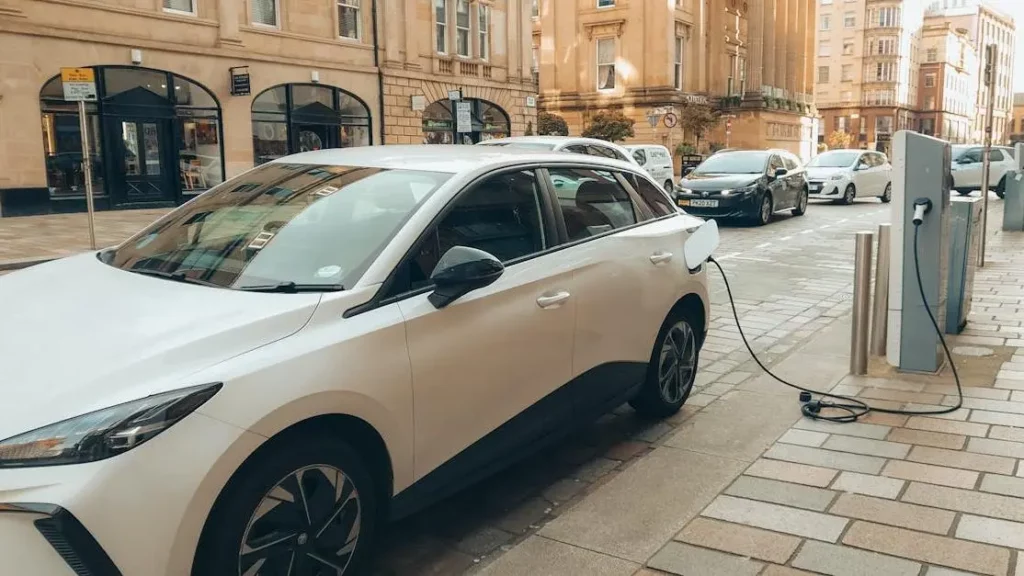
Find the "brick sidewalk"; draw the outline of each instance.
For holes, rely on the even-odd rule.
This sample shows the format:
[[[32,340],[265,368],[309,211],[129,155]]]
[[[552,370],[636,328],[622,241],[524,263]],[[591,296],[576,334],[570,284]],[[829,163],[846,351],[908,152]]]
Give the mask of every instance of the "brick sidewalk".
[[[87,215],[82,213],[0,218],[0,262],[26,259],[59,257],[89,250],[89,236]],[[166,213],[169,210],[122,210],[97,212],[95,218],[97,245],[101,247],[117,244]]]

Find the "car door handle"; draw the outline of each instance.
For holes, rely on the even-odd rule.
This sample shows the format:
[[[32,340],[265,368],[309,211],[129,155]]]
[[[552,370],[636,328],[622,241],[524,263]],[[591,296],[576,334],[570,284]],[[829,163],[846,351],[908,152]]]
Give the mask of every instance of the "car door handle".
[[[673,254],[669,252],[659,252],[650,256],[650,260],[653,264],[658,265],[667,262],[673,258]]]
[[[559,307],[563,303],[571,297],[569,292],[562,291],[554,294],[539,297],[536,301],[539,307],[543,309],[550,309]]]

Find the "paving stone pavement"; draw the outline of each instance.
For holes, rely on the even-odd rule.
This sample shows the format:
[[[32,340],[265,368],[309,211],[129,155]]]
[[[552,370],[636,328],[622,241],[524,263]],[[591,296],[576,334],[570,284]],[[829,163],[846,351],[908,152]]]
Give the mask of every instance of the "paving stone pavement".
[[[0,218],[0,262],[41,257],[60,257],[89,250],[88,215],[80,213],[37,216]],[[148,210],[135,210],[105,211],[95,213],[95,226],[97,245],[103,247],[117,244],[165,214],[168,210]]]

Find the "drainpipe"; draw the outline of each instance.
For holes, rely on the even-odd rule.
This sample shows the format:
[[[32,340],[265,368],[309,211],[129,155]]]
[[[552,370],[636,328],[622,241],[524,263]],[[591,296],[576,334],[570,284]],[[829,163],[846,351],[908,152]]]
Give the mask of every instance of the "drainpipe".
[[[380,62],[380,50],[379,33],[378,12],[377,8],[378,4],[377,0],[371,0],[371,15],[373,22],[373,32],[374,64],[377,69],[378,97],[379,113],[380,139],[380,144],[385,144],[385,109],[384,86],[384,77]]]

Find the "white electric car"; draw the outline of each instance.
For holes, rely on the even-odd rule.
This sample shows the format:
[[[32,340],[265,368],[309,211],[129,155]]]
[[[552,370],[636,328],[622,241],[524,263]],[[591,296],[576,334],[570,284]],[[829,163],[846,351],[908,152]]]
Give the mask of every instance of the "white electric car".
[[[981,189],[983,172],[983,146],[955,145],[952,146],[951,169],[953,180],[953,189],[961,195],[967,195]],[[1008,147],[992,147],[989,158],[990,162],[989,175],[990,189],[995,192],[998,197],[1002,198],[1005,193],[1005,179],[1007,173],[1017,169],[1017,162],[1015,158],[1013,149]]]
[[[677,210],[659,185],[633,164],[584,156],[478,146],[387,146],[311,152],[272,161],[224,183],[172,212],[117,247],[46,263],[0,278],[0,573],[21,576],[89,575],[158,576],[297,576],[362,574],[382,523],[440,499],[626,400],[647,416],[666,416],[680,409],[692,387],[709,315],[705,260],[717,244],[717,227]]]
[[[628,145],[624,147],[631,153],[634,160],[657,182],[661,182],[666,192],[675,193],[675,188],[674,168],[672,156],[666,147],[660,145],[644,144]]]
[[[528,149],[538,151],[552,151],[582,154],[599,157],[616,159],[637,165],[639,165],[629,150],[617,144],[602,140],[591,138],[563,136],[516,136],[512,137],[490,139],[479,142],[477,146],[491,146]]]
[[[860,150],[835,150],[822,153],[814,157],[807,165],[807,173],[810,189],[810,198],[829,200],[844,204],[851,204],[857,197],[877,197],[884,203],[890,202],[892,194],[892,167],[887,157],[879,152]]]

